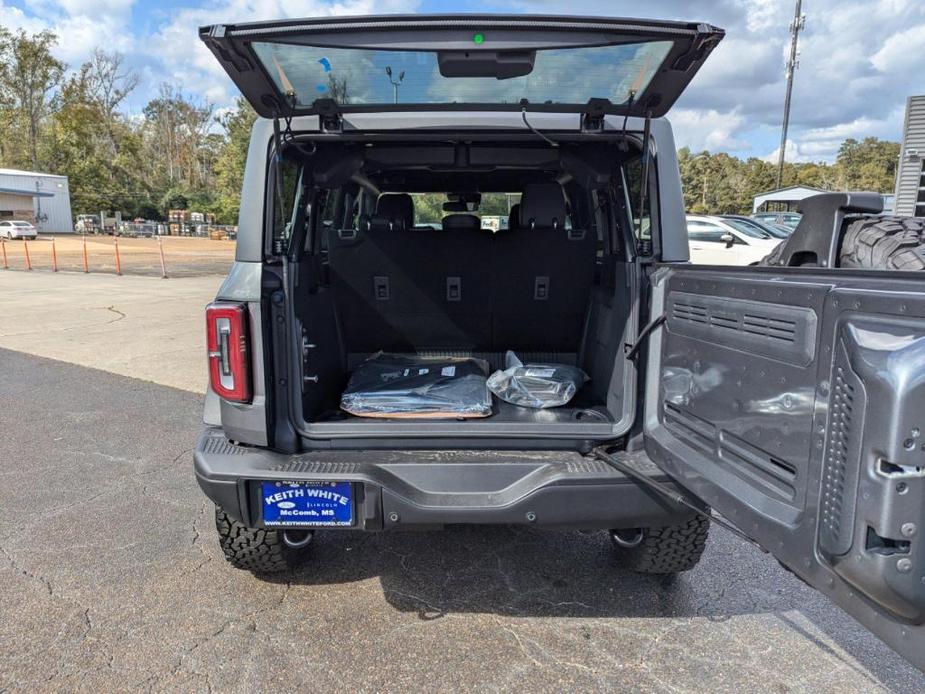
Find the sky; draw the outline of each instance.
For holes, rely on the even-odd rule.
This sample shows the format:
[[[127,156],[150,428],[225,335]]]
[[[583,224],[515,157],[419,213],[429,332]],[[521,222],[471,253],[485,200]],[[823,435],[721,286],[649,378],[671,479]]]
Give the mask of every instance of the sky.
[[[777,159],[785,88],[785,69],[794,4],[791,0],[649,0],[645,3],[614,0],[451,0],[157,0],[0,0],[0,25],[32,32],[50,28],[60,36],[56,55],[76,69],[95,47],[119,51],[142,78],[126,109],[138,113],[163,82],[174,83],[193,96],[227,110],[236,96],[236,88],[197,37],[199,25],[307,16],[438,12],[561,13],[673,19],[711,23],[726,30],[726,36],[669,114],[679,146],[729,152],[738,156]],[[922,0],[805,0],[806,29],[801,33],[799,67],[796,72],[787,153],[789,161],[832,161],[844,138],[873,136],[899,141],[907,96],[925,93],[925,4]]]

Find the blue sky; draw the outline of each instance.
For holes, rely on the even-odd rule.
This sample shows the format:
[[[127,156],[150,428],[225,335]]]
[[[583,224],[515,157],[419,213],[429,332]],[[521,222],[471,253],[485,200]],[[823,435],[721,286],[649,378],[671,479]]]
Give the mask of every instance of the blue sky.
[[[127,108],[137,113],[163,82],[169,82],[202,99],[227,109],[235,95],[234,87],[196,37],[197,26],[204,24],[316,15],[409,12],[518,12],[635,16],[705,21],[726,28],[727,36],[670,114],[679,145],[773,159],[778,146],[785,76],[784,71],[793,3],[789,0],[717,0],[713,2],[654,0],[644,3],[621,0],[508,0],[501,2],[466,0],[162,0],[158,2],[123,0],[0,0],[0,25],[32,31],[48,28],[60,34],[59,56],[75,69],[95,46],[124,53],[126,62],[141,75],[141,82]],[[899,139],[906,96],[925,91],[925,3],[921,0],[805,0],[806,30],[801,39],[800,67],[796,74],[788,157],[795,160],[832,160],[843,138],[873,136]]]

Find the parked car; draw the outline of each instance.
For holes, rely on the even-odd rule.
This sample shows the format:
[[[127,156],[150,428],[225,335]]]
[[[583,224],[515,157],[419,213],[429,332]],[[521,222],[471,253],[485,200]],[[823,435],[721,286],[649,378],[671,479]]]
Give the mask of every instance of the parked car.
[[[687,215],[686,220],[691,262],[698,264],[725,265],[754,265],[773,251],[780,241],[767,232],[737,221],[717,216],[695,215]]]
[[[763,222],[777,224],[788,228],[792,230],[796,228],[802,218],[802,214],[794,212],[762,212],[751,215],[753,219]]]
[[[467,523],[607,531],[619,562],[640,572],[671,574],[691,569],[701,558],[710,521],[738,528],[809,585],[824,593],[920,668],[925,666],[925,478],[922,474],[925,378],[925,219],[874,217],[883,200],[869,193],[827,194],[803,202],[816,227],[800,226],[762,267],[692,265],[674,137],[665,116],[724,34],[710,24],[595,17],[420,15],[328,18],[204,26],[199,34],[256,111],[242,191],[235,263],[205,314],[209,379],[202,432],[193,455],[197,483],[214,503],[218,541],[229,564],[263,575],[332,556],[311,551],[314,532],[389,531]],[[476,416],[418,415],[411,411],[362,417],[344,404],[350,382],[372,355],[390,352],[394,363],[479,356],[493,369],[508,369],[507,349],[538,363],[535,378],[552,377],[562,364],[584,370],[572,402],[539,410],[488,396],[484,379],[468,365],[466,398],[489,398]],[[438,231],[414,228],[414,193],[462,191],[522,193],[517,223],[503,233],[485,234],[473,214],[446,214]],[[691,227],[719,231],[717,258],[748,248],[751,263],[775,243],[709,218],[693,218]],[[373,385],[421,375],[429,386],[461,377],[450,365],[441,370],[390,368]],[[399,90],[381,76],[383,63],[407,75]],[[712,561],[738,562],[734,551]],[[410,399],[426,391],[401,390]]]
[[[788,238],[791,234],[793,229],[775,224],[762,222],[743,215],[720,215],[721,218],[726,220],[734,226],[739,227],[743,224],[751,228],[775,238],[782,240]]]
[[[33,240],[37,238],[37,231],[35,226],[30,222],[19,220],[4,220],[0,222],[0,238],[13,239],[26,239]]]

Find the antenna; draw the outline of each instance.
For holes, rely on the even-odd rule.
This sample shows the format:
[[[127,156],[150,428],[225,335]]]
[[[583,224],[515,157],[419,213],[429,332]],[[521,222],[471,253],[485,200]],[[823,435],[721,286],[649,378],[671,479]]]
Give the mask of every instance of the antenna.
[[[799,60],[798,39],[800,31],[805,30],[805,16],[802,12],[802,0],[797,0],[795,10],[794,18],[790,25],[791,41],[790,55],[787,64],[787,80],[780,149],[779,154],[777,180],[776,187],[781,189],[782,183],[789,123],[793,82],[794,72],[799,66]]]

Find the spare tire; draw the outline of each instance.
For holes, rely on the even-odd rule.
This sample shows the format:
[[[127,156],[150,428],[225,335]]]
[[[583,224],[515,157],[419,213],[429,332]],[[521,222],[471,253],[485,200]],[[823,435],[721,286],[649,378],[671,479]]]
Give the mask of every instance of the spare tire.
[[[863,218],[853,222],[847,227],[841,249],[839,266],[845,268],[920,271],[925,270],[925,218],[883,216]]]

